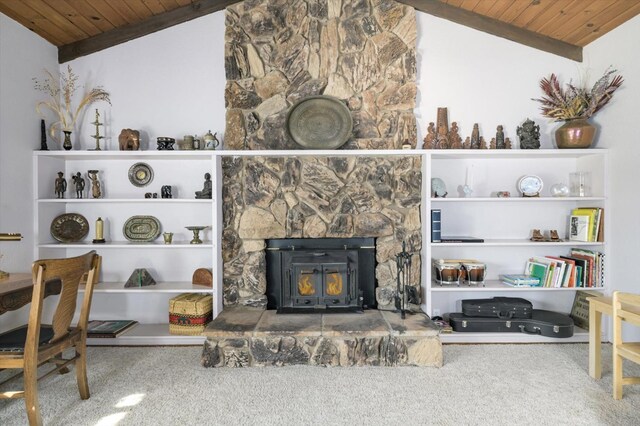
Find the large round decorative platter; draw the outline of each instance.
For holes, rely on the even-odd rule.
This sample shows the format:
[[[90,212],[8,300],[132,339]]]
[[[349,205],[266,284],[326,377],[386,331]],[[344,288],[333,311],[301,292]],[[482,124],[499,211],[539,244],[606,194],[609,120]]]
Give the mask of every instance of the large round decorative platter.
[[[287,119],[287,130],[294,141],[304,148],[311,149],[335,149],[347,142],[352,135],[353,123],[350,111],[345,104],[336,98],[324,95],[318,95],[305,98],[294,105],[289,112]]]
[[[123,227],[123,233],[126,239],[133,242],[150,242],[158,238],[161,232],[160,222],[153,216],[131,216],[125,223]]]
[[[152,168],[148,164],[144,163],[137,163],[130,167],[128,172],[128,176],[131,183],[135,186],[139,187],[143,187],[149,184],[153,179],[154,174]]]
[[[56,240],[63,243],[71,243],[80,241],[89,233],[89,224],[86,218],[80,214],[72,213],[66,213],[58,216],[51,222],[50,230],[52,237]]]

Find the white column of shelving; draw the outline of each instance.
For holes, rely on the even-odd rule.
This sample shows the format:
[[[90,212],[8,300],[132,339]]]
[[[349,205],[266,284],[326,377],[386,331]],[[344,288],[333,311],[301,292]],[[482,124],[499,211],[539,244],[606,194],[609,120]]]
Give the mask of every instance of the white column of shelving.
[[[212,217],[212,235],[213,251],[212,255],[213,275],[213,303],[214,307],[213,318],[217,317],[223,310],[223,297],[224,299],[223,285],[222,239],[223,226],[222,197],[223,176],[222,169],[222,156],[217,155],[212,158],[212,181],[215,191],[213,195]]]

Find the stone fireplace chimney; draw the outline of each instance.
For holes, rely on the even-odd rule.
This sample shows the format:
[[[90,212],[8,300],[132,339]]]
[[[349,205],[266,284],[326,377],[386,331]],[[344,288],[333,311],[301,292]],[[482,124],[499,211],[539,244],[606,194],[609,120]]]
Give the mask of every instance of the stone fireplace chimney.
[[[224,303],[266,307],[267,293],[265,240],[277,238],[340,238],[363,237],[375,239],[375,257],[376,301],[379,309],[392,309],[396,270],[394,258],[406,241],[408,251],[418,253],[421,249],[421,161],[418,157],[406,156],[339,156],[342,149],[400,149],[405,141],[416,147],[416,123],[414,113],[416,90],[416,21],[414,8],[388,0],[256,0],[238,3],[227,8],[225,50],[227,123],[225,137],[225,149],[270,150],[293,150],[298,148],[287,132],[287,114],[294,103],[308,96],[331,95],[343,101],[351,112],[354,124],[353,137],[332,157],[260,157],[224,159],[223,168],[223,217]],[[417,255],[411,285],[420,288],[420,261]]]

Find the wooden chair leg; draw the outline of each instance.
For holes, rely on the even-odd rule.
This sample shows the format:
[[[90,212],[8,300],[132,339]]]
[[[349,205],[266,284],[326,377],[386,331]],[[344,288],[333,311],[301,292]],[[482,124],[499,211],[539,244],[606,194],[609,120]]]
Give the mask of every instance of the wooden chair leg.
[[[37,383],[37,365],[30,366],[27,362],[24,371],[24,396],[28,420],[30,426],[38,426],[42,425],[42,420],[39,405]]]
[[[613,398],[617,400],[622,399],[623,391],[623,358],[617,354],[614,348],[613,365]]]
[[[77,382],[81,399],[85,400],[90,398],[90,394],[89,389],[86,368],[86,345],[78,345],[76,349],[78,355],[78,359],[76,359],[75,363],[77,379]]]

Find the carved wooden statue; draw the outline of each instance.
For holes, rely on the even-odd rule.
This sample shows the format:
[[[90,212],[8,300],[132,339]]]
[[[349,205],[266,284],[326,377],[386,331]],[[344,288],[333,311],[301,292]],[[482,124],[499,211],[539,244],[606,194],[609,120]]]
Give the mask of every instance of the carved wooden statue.
[[[459,129],[457,123],[458,122],[452,122],[452,125],[449,134],[449,147],[452,149],[461,149],[463,148],[462,139],[459,134]]]
[[[140,135],[138,130],[127,129],[123,129],[120,134],[118,139],[119,141],[119,150],[139,150],[140,142]]]
[[[427,134],[424,139],[423,149],[434,149],[436,148],[435,144],[436,138],[435,131],[435,127],[433,122],[430,122],[427,130]]]

